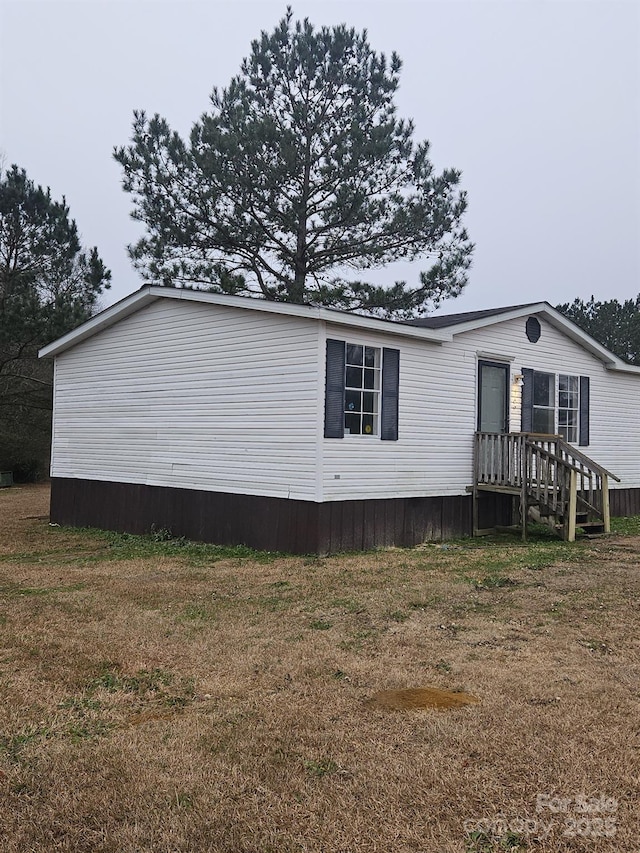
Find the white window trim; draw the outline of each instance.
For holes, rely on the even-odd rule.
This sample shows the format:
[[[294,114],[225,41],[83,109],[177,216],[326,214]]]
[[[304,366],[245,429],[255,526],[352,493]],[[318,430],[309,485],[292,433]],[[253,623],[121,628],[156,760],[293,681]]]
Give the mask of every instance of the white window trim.
[[[575,438],[573,439],[563,436],[568,443],[573,444],[578,444],[580,433],[580,376],[566,373],[560,374],[556,374],[557,382],[556,417],[556,426],[558,434],[562,434],[560,429],[564,429],[567,433],[569,429],[575,430]],[[576,380],[576,407],[560,407],[560,376]],[[559,422],[560,418],[560,411],[575,412],[575,425],[569,426],[561,427]],[[567,393],[573,393],[568,391]]]
[[[535,380],[535,374],[540,374],[554,377],[554,406],[544,406],[533,403],[532,406],[534,419],[536,410],[553,411],[553,434],[562,435],[559,420],[560,404],[559,406],[560,390],[560,376],[575,379],[577,380],[577,406],[574,408],[561,407],[563,411],[575,411],[577,415],[575,427],[575,439],[562,438],[570,444],[578,445],[580,438],[580,376],[576,374],[562,373],[557,373],[546,370],[538,370],[534,369],[534,382]],[[566,431],[570,427],[562,427]]]
[[[345,395],[344,428],[344,438],[351,440],[369,440],[373,438],[381,438],[382,377],[382,347],[348,340],[345,343],[345,375],[344,379]],[[346,397],[349,391],[355,391],[361,393],[374,393],[375,399],[373,417],[373,428],[371,433],[366,433],[362,431],[358,433],[351,433],[346,424],[346,416],[351,413],[346,409]],[[364,388],[364,372],[363,376],[363,385],[358,387],[347,385],[347,372],[349,367],[359,367],[348,362],[349,346],[362,347],[363,351],[363,362],[362,367],[364,371],[364,350],[369,349],[375,351],[375,364],[374,368],[378,383],[374,383],[374,388]],[[353,414],[359,414],[362,423],[362,419],[365,414],[370,414],[361,410]]]

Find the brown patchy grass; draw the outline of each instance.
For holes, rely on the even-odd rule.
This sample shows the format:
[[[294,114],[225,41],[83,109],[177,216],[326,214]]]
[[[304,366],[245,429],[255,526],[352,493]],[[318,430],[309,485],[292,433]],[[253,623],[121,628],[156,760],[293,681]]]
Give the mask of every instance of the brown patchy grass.
[[[281,853],[310,853],[546,851],[639,851],[640,656],[638,623],[640,539],[629,536],[569,545],[544,539],[524,547],[511,539],[322,558],[279,557],[48,527],[46,487],[16,488],[0,491],[0,837],[2,853],[58,851]],[[379,691],[427,687],[468,692],[481,702],[445,711],[377,709],[369,700]],[[574,800],[580,795],[615,798],[618,807],[595,800],[592,814],[579,814]],[[573,800],[560,811],[535,811],[539,794]]]

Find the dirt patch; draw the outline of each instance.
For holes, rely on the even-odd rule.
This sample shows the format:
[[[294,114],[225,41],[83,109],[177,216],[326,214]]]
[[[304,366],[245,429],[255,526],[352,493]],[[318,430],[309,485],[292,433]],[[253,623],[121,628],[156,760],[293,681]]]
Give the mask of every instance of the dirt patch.
[[[389,710],[410,710],[429,709],[442,710],[458,708],[473,704],[480,703],[478,698],[463,692],[456,692],[430,687],[380,691],[373,696],[368,702],[372,705]]]

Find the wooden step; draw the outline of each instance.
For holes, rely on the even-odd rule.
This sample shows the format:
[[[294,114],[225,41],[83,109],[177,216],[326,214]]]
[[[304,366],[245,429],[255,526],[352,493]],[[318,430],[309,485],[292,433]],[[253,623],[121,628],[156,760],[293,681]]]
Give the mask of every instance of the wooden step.
[[[586,534],[599,534],[604,533],[605,529],[603,521],[594,521],[592,522],[588,522],[577,524]]]
[[[602,520],[588,521],[581,521],[576,518],[576,528],[580,528],[584,530],[590,530],[594,532],[599,532],[604,531],[604,524]],[[556,522],[559,527],[563,526],[565,521],[564,516],[560,515],[556,517]]]

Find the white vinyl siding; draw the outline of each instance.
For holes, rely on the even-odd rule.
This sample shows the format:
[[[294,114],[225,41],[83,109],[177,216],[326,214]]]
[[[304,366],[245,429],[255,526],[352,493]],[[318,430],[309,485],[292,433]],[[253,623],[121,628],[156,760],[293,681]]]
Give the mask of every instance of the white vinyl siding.
[[[640,488],[640,377],[606,370],[602,362],[541,318],[541,339],[532,344],[525,335],[525,317],[454,335],[453,341],[440,345],[404,340],[391,336],[369,334],[354,341],[372,346],[395,346],[400,348],[399,417],[399,440],[391,444],[323,440],[323,500],[363,499],[464,494],[472,481],[473,438],[477,414],[477,364],[487,353],[500,354],[510,363],[510,430],[520,431],[521,389],[516,380],[523,367],[549,373],[590,377],[590,445],[582,450],[622,479],[620,488]],[[328,327],[327,336],[337,336],[337,330]]]
[[[318,390],[318,324],[313,320],[196,303],[161,299],[57,357],[52,476],[96,479],[302,499],[315,499],[316,451],[322,420]]]
[[[478,360],[503,361],[510,366],[510,430],[519,431],[521,390],[515,380],[523,369],[590,378],[590,444],[583,451],[621,478],[620,488],[640,488],[640,376],[608,371],[600,361],[541,317],[541,338],[536,344],[527,340],[524,316],[455,335],[452,341],[439,344],[360,327],[349,328],[323,320],[187,300],[159,299],[61,353],[56,357],[52,475],[319,501],[461,495],[472,482],[473,439],[477,423]],[[386,441],[355,437],[324,439],[325,354],[327,337],[373,348],[400,350],[398,441]]]
[[[578,449],[621,478],[623,482],[610,484],[612,488],[640,488],[640,376],[607,370],[603,363],[540,316],[541,336],[537,343],[528,342],[524,331],[526,318],[517,318],[458,335],[454,339],[454,344],[472,351],[476,349],[503,352],[515,358],[512,364],[512,376],[521,372],[522,368],[530,368],[536,371],[574,376],[588,376],[590,380],[590,445]],[[519,391],[512,385],[510,418],[511,430],[519,431],[521,422],[521,399]]]
[[[471,481],[470,463],[475,425],[475,355],[470,357],[468,370],[451,362],[459,359],[458,353],[452,354],[449,344],[440,345],[383,335],[369,334],[365,336],[349,335],[349,342],[380,348],[393,347],[400,349],[398,442],[379,442],[324,439],[323,449],[323,500],[367,499],[460,494]],[[327,337],[339,336],[339,329],[327,325]]]

